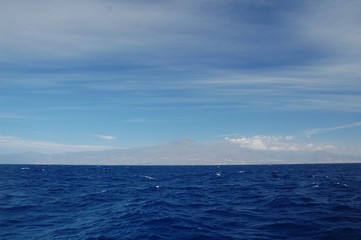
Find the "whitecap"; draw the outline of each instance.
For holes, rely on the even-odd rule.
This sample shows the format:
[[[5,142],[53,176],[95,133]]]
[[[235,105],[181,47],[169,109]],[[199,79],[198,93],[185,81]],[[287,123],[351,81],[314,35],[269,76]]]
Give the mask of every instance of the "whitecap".
[[[26,167],[22,167],[21,170],[29,170],[31,168]]]
[[[145,175],[141,175],[139,176],[147,179],[153,180],[156,179],[150,176]]]

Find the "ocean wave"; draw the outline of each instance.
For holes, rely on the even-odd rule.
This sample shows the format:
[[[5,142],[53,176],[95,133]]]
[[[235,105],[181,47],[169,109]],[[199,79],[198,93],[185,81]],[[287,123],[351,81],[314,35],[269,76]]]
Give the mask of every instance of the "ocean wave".
[[[29,167],[6,165],[0,166],[1,185],[0,192],[0,239],[10,240],[33,239],[76,239],[99,240],[126,239],[244,239],[361,239],[361,189],[361,176],[347,174],[351,171],[361,171],[361,164],[341,165],[247,166],[194,167],[134,167],[56,166],[33,166]]]

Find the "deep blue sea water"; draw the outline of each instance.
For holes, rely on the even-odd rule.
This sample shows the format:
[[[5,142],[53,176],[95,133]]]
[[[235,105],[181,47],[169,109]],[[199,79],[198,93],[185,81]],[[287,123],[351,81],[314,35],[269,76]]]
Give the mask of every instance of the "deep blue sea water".
[[[131,239],[319,239],[361,239],[361,164],[325,164],[319,165],[225,166],[73,166],[9,165],[0,165],[0,239],[86,239],[90,240]]]

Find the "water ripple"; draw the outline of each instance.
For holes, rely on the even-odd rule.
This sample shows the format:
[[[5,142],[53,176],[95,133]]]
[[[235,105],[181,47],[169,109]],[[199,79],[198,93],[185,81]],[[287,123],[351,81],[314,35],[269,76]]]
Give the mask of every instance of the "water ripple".
[[[126,239],[261,239],[361,239],[361,174],[361,164],[341,164],[337,165],[301,165],[245,166],[164,167],[50,166],[36,166],[0,165],[0,239],[10,240],[31,239],[76,239],[99,240]]]

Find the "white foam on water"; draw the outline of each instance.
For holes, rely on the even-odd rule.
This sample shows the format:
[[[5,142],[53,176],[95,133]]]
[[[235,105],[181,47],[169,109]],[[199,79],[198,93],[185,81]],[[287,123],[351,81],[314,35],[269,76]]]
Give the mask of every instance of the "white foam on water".
[[[139,176],[147,179],[154,180],[155,178],[145,175],[141,175]]]

